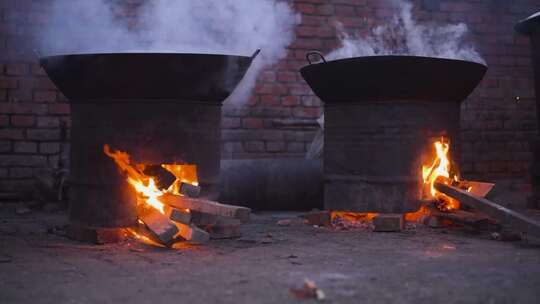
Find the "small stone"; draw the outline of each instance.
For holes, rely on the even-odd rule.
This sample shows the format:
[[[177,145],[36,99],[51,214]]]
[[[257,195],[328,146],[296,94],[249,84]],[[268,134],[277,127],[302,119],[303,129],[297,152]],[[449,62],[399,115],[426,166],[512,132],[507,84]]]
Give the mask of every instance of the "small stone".
[[[282,219],[284,220],[279,220],[277,223],[278,226],[290,226],[291,224],[291,220],[289,219]]]

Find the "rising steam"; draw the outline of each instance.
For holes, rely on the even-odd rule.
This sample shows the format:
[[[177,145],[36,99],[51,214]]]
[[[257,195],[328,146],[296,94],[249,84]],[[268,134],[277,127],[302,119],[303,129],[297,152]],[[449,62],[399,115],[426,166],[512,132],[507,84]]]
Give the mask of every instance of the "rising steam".
[[[250,56],[258,49],[263,49],[233,99],[247,99],[259,72],[265,67],[275,63],[287,54],[286,48],[294,39],[294,27],[300,20],[287,3],[274,0],[163,0],[141,1],[129,17],[121,17],[126,7],[116,0],[53,0],[49,17],[51,21],[39,31],[40,52],[45,55],[72,53],[121,52],[131,51],[146,52],[213,53]]]
[[[474,47],[465,44],[463,40],[468,31],[467,25],[463,23],[446,25],[426,24],[419,24],[414,18],[412,13],[413,5],[403,0],[391,0],[399,7],[399,12],[393,17],[389,23],[374,28],[367,37],[352,37],[343,30],[342,26],[338,22],[337,27],[342,46],[326,56],[330,60],[362,56],[385,55],[408,55],[456,59],[485,63]]]

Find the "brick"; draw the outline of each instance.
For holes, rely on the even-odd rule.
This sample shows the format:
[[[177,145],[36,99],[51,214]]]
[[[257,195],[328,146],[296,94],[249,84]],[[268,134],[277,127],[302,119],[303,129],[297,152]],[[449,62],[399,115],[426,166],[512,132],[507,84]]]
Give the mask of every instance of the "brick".
[[[288,95],[290,96],[285,96],[281,98],[281,104],[284,106],[296,106],[300,104],[300,99],[298,96]]]
[[[60,140],[60,130],[54,129],[30,129],[28,130],[27,131],[27,138],[30,140],[45,141],[49,141]]]
[[[250,152],[264,152],[265,150],[265,146],[264,142],[260,141],[249,141],[244,143],[244,147],[245,151]]]
[[[14,152],[17,153],[30,153],[32,154],[37,152],[37,144],[33,142],[15,142],[14,145]]]
[[[7,64],[6,69],[6,75],[11,76],[21,76],[25,75],[29,72],[29,68],[28,64],[14,63],[16,64]]]
[[[33,97],[33,101],[42,103],[46,103],[55,102],[57,99],[58,94],[54,91],[35,91]]]
[[[34,116],[22,115],[13,115],[11,118],[11,125],[17,127],[30,127],[34,125],[35,123],[35,118]]]
[[[404,230],[404,218],[403,214],[379,214],[373,219],[374,231],[379,232],[398,232]]]
[[[17,114],[31,114],[42,115],[47,113],[47,109],[46,105],[24,102],[21,103],[17,102],[2,102],[0,105],[0,113]]]
[[[56,154],[60,152],[60,144],[58,143],[54,143],[49,142],[45,143],[40,143],[39,146],[39,152],[42,154]]]
[[[292,142],[287,144],[287,151],[290,152],[306,152],[304,143]]]
[[[11,141],[1,140],[0,143],[0,152],[2,153],[11,152],[12,146],[12,145]]]
[[[283,142],[267,142],[266,145],[266,151],[269,152],[280,152],[285,151],[285,143]]]
[[[260,129],[264,127],[263,120],[259,118],[244,118],[242,121],[242,125],[244,128],[251,129]]]
[[[224,144],[223,150],[226,152],[234,153],[235,152],[244,152],[244,148],[243,147],[242,142],[228,142]]]
[[[24,138],[23,131],[18,129],[0,129],[0,140],[17,140],[22,139]]]
[[[46,157],[42,156],[32,155],[0,155],[0,166],[5,167],[19,166],[22,167],[44,167],[47,165],[47,161]]]
[[[58,103],[54,104],[49,104],[48,106],[48,110],[49,114],[56,114],[65,115],[70,114],[70,105],[66,103]]]
[[[29,178],[33,177],[33,169],[31,168],[10,168],[9,171],[9,177],[12,178]]]
[[[9,116],[5,115],[0,115],[0,127],[3,127],[8,126],[10,121]]]
[[[57,117],[44,116],[40,117],[37,117],[37,127],[40,128],[58,128],[60,125],[60,119]]]
[[[18,83],[16,79],[14,78],[12,78],[0,77],[0,89],[15,89],[18,87]]]
[[[223,117],[221,123],[222,128],[227,129],[231,129],[240,128],[241,126],[241,119],[239,118]]]

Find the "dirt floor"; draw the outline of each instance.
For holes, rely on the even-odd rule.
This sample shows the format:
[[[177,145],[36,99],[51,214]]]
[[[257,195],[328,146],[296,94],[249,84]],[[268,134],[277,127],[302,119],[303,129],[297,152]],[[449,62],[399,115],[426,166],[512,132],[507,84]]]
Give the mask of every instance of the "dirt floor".
[[[214,241],[204,246],[187,246],[181,249],[171,250],[151,247],[132,240],[117,245],[92,245],[75,242],[51,233],[52,228],[66,224],[66,215],[61,212],[54,213],[34,212],[20,216],[4,204],[0,213],[0,303],[259,303],[296,303],[301,301],[291,295],[290,288],[300,287],[306,278],[314,281],[325,294],[325,303],[540,303],[540,244],[533,241],[508,243],[491,240],[485,235],[472,234],[456,230],[434,229],[421,226],[399,233],[376,233],[368,230],[352,231],[340,231],[297,224],[285,227],[276,225],[277,220],[298,216],[293,213],[263,213],[254,215],[251,222],[243,226],[243,235],[240,239]],[[305,300],[308,304],[317,300]]]

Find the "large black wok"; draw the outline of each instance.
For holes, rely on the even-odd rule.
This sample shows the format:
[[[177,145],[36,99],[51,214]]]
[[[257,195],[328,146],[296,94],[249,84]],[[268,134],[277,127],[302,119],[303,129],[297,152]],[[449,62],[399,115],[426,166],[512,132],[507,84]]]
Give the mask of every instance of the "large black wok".
[[[326,103],[343,103],[369,101],[421,100],[430,101],[462,101],[471,93],[481,80],[487,71],[487,67],[481,64],[467,61],[413,56],[371,56],[337,60],[326,62],[319,52],[311,52],[308,56],[315,54],[321,56],[323,62],[306,66],[301,69],[301,74],[317,96]]]
[[[175,100],[219,103],[228,97],[242,79],[258,52],[251,57],[240,56],[205,54],[170,53],[113,53],[73,54],[49,56],[40,58],[41,64],[51,79],[70,101],[131,100]]]

